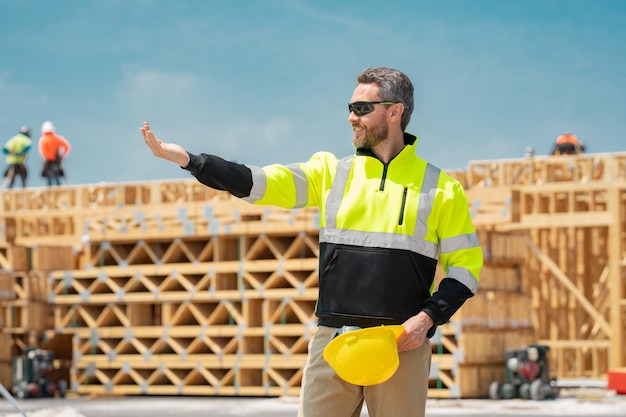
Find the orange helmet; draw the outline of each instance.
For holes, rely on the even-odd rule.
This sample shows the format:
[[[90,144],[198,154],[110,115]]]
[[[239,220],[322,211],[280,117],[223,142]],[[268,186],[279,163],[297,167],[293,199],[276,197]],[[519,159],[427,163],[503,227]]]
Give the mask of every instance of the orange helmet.
[[[578,145],[580,143],[576,135],[570,133],[566,133],[557,137],[556,144],[558,145],[566,143],[570,143],[574,145]]]

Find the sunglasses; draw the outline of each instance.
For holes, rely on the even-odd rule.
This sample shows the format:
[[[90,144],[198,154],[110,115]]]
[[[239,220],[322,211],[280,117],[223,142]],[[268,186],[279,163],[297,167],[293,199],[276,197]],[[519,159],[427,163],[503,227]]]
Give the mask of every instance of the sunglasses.
[[[361,116],[365,115],[374,111],[375,109],[374,104],[396,104],[396,102],[386,101],[375,101],[371,102],[367,101],[360,101],[358,102],[353,102],[348,104],[349,111],[350,113],[354,112],[356,116]]]

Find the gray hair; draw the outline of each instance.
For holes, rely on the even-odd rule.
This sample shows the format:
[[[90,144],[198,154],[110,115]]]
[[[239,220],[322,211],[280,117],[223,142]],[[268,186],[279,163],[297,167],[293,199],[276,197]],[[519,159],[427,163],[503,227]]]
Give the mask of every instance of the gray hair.
[[[362,71],[357,77],[357,83],[362,84],[375,84],[379,86],[379,94],[381,101],[390,101],[402,103],[404,106],[404,110],[401,121],[401,128],[404,131],[408,125],[414,108],[414,87],[407,75],[398,70],[384,67],[378,67],[376,68],[368,68]]]

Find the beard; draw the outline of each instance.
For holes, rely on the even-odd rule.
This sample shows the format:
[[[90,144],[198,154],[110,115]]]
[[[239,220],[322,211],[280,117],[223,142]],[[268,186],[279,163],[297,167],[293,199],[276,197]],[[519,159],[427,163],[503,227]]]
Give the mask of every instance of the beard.
[[[355,127],[361,127],[363,130],[360,132],[365,134],[361,138],[357,137],[357,131],[353,132],[353,145],[357,148],[366,148],[371,149],[382,142],[387,139],[388,135],[388,128],[386,124],[381,123],[375,126],[369,128],[361,125],[355,125]]]

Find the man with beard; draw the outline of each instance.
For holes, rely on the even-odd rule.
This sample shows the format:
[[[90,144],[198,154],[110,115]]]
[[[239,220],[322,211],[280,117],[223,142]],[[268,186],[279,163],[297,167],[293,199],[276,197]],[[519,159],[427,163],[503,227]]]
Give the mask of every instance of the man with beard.
[[[320,207],[319,295],[315,313],[318,319],[318,327],[310,342],[302,381],[298,417],[359,417],[364,401],[371,417],[391,417],[424,416],[430,370],[431,350],[429,339],[439,325],[445,323],[477,289],[483,258],[462,185],[447,174],[416,155],[417,137],[405,131],[414,107],[413,85],[407,76],[398,70],[382,67],[365,69],[357,78],[357,84],[350,102],[348,122],[353,126],[354,155],[341,159],[328,152],[317,152],[306,162],[287,165],[254,166],[228,162],[214,155],[190,153],[180,146],[157,139],[146,121],[141,129],[144,140],[154,155],[176,163],[209,187],[226,191],[253,204],[271,205],[289,208]],[[364,386],[353,384],[339,377],[323,356],[324,349],[335,336],[354,330],[383,325],[402,325],[403,330],[396,340],[400,364],[393,375],[383,382]],[[446,274],[435,290],[435,270],[439,261]]]

